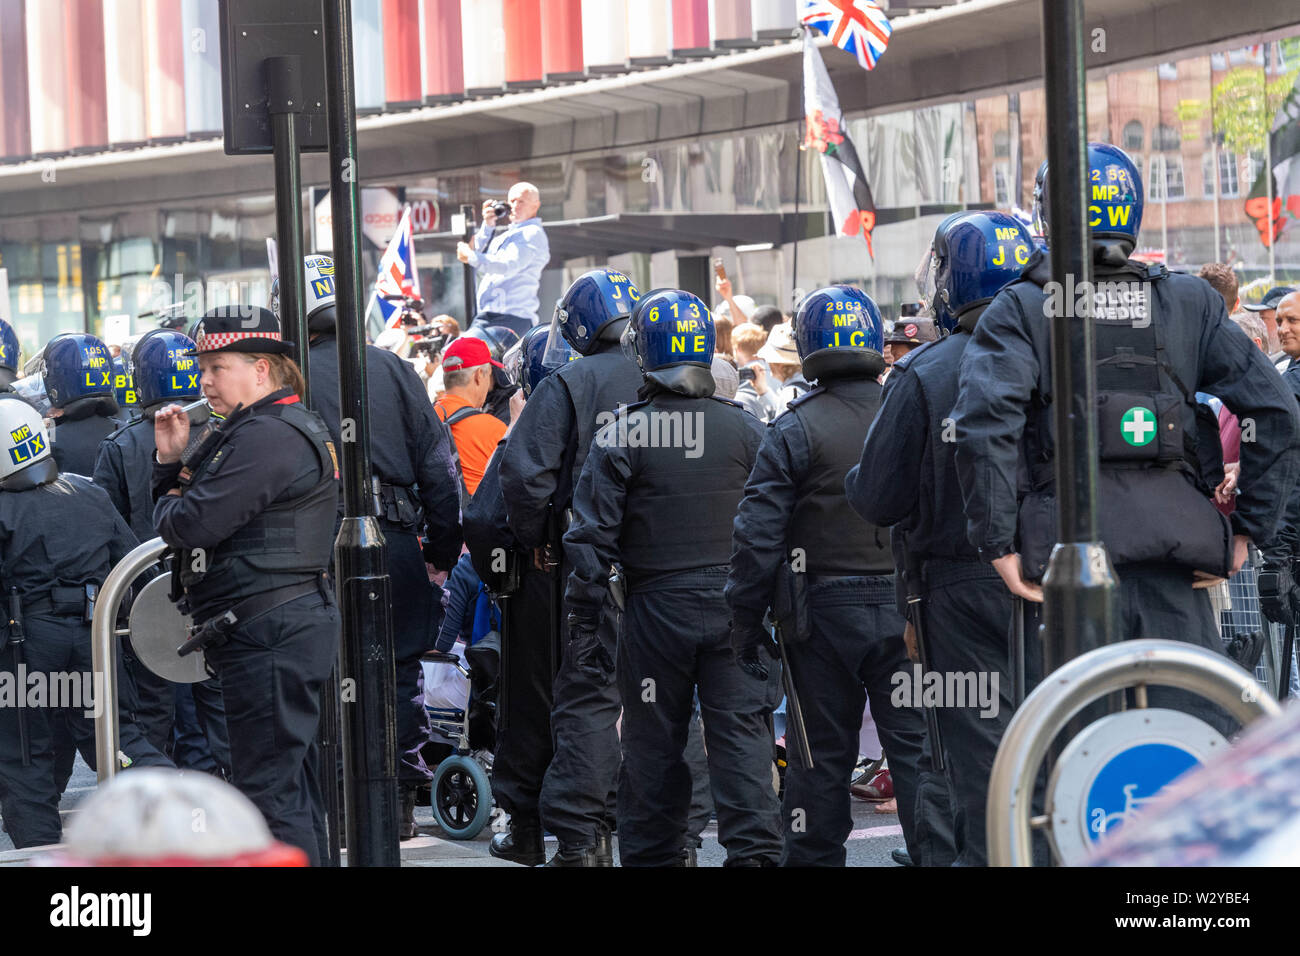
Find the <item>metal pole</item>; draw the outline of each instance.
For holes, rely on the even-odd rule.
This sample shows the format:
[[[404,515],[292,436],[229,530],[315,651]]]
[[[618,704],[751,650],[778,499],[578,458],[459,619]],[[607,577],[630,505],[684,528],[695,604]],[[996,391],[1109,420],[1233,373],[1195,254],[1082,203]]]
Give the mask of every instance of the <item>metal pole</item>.
[[[308,375],[308,346],[305,310],[305,279],[303,265],[300,165],[296,116],[302,110],[301,61],[299,56],[278,56],[266,60],[275,172],[275,194],[281,333],[295,339],[294,357],[306,382]],[[309,403],[309,394],[301,396],[304,403]]]
[[[1097,531],[1097,440],[1095,414],[1094,337],[1091,316],[1074,317],[1069,307],[1051,318],[1053,410],[1056,442],[1055,474],[1060,542],[1054,549],[1044,581],[1044,674],[1049,673],[1079,655],[1114,640],[1115,576]],[[1086,210],[1087,181],[1082,0],[1042,0],[1046,114],[1049,118],[1048,145],[1052,276],[1065,289],[1091,288],[1091,258]],[[1073,303],[1073,292],[1064,297]]]
[[[801,62],[800,71],[800,98],[799,102],[800,116],[797,126],[794,155],[795,161],[794,208],[794,223],[795,227],[792,254],[792,276],[791,309],[798,309],[798,272],[799,242],[802,231],[800,217],[800,192],[802,184],[802,159],[803,151],[802,144],[806,129],[806,115],[804,70]],[[801,35],[806,28],[800,28]]]
[[[463,296],[465,320],[464,330],[468,330],[476,315],[476,287],[474,275],[475,271],[471,264],[466,263],[462,265],[463,281]],[[469,204],[462,204],[459,209],[464,222],[463,240],[472,244],[474,233],[474,207]]]
[[[348,866],[399,866],[395,682],[389,577],[386,568],[385,540],[371,506],[366,374],[362,356],[364,342],[359,294],[362,272],[351,5],[350,0],[323,0],[331,195],[340,387],[340,417],[347,436],[340,447],[345,513],[335,551],[342,620],[342,652],[345,686],[351,681],[354,692],[343,715]]]

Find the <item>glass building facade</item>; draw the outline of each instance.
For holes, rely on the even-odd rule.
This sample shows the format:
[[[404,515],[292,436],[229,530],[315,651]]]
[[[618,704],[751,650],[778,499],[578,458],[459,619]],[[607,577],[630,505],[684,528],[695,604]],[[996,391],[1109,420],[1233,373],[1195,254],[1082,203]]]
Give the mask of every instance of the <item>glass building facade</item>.
[[[368,181],[361,167],[363,185],[391,187],[406,201],[428,200],[444,229],[462,203],[478,207],[522,179],[540,187],[544,222],[569,224],[571,237],[543,275],[542,310],[546,315],[566,283],[587,268],[608,263],[624,270],[642,287],[678,284],[681,256],[722,257],[737,292],[788,309],[800,291],[837,281],[860,284],[892,315],[917,296],[912,276],[937,223],[951,211],[981,208],[1030,210],[1035,174],[1045,155],[1047,127],[1041,85],[899,111],[848,115],[848,129],[867,172],[877,207],[873,260],[862,240],[827,236],[826,202],[817,154],[798,150],[803,131],[794,123],[753,127],[740,134],[670,141],[637,150],[564,155],[534,162],[438,171],[394,181]],[[1118,67],[1089,74],[1088,138],[1113,142],[1130,153],[1145,179],[1146,202],[1138,253],[1193,273],[1208,261],[1228,262],[1238,271],[1245,301],[1255,300],[1274,282],[1300,281],[1300,199],[1249,196],[1271,164],[1269,130],[1286,102],[1300,115],[1300,24],[1290,34],[1246,47],[1204,52],[1163,63]],[[8,271],[10,310],[27,354],[60,330],[102,330],[106,319],[127,314],[138,330],[154,324],[135,317],[149,309],[184,298],[190,316],[223,301],[267,302],[267,238],[274,234],[274,198],[268,193],[85,215],[64,214],[20,220],[0,218],[0,265]],[[611,255],[581,253],[582,219],[641,215],[742,218],[748,215],[794,214],[804,213],[800,241],[729,241],[709,247],[637,243]],[[429,313],[463,314],[462,273],[444,234],[417,238],[417,259]],[[1264,214],[1272,198],[1280,204],[1281,233],[1271,242]],[[367,269],[375,269],[382,245],[367,241]]]

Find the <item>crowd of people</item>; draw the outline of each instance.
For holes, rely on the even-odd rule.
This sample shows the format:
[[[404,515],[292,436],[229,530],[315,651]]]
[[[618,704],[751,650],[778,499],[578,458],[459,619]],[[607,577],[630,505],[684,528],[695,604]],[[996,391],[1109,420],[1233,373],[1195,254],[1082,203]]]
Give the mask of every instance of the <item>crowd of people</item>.
[[[522,182],[510,190],[510,226],[496,230],[497,206],[485,204],[485,229],[457,253],[482,274],[476,320],[410,315],[364,351],[370,402],[370,511],[381,527],[391,588],[400,837],[415,835],[414,809],[451,746],[432,729],[424,703],[422,659],[462,646],[472,654],[471,746],[491,758],[493,798],[510,822],[491,842],[492,855],[525,865],[594,866],[627,865],[692,865],[711,815],[730,866],[844,865],[853,793],[897,809],[905,843],[894,859],[912,865],[984,864],[987,773],[1017,700],[1007,637],[1024,618],[1027,688],[1042,677],[1036,638],[1043,574],[1055,533],[1046,282],[1050,216],[1040,193],[1036,232],[1004,212],[957,212],[941,222],[918,275],[920,305],[888,324],[863,290],[840,284],[807,294],[791,315],[738,294],[719,269],[716,310],[684,289],[640,293],[626,274],[597,268],[571,282],[548,324],[538,322],[537,278],[547,256],[536,188]],[[56,336],[24,378],[13,331],[0,323],[0,429],[0,583],[16,595],[0,669],[87,670],[94,590],[136,542],[162,536],[174,599],[194,622],[189,645],[204,651],[210,680],[178,686],[152,674],[122,641],[119,764],[201,768],[232,781],[266,818],[271,834],[315,865],[329,855],[323,788],[337,783],[316,752],[320,703],[341,639],[332,544],[347,528],[338,486],[339,453],[355,438],[340,407],[332,261],[306,257],[311,408],[280,317],[265,308],[213,308],[189,330],[154,329],[122,349],[135,405],[118,407],[109,347],[88,333]],[[1184,276],[1131,260],[1143,206],[1139,174],[1114,146],[1090,144],[1092,170],[1117,187],[1103,204],[1129,212],[1091,231],[1095,273],[1108,283],[1140,285],[1145,322],[1119,321],[1096,299],[1103,536],[1117,575],[1122,637],[1158,636],[1213,647],[1253,669],[1265,638],[1243,636],[1226,580],[1254,565],[1267,619],[1294,625],[1300,604],[1291,569],[1300,536],[1300,293],[1283,286],[1241,309],[1234,272],[1218,263]],[[91,723],[79,707],[0,708],[0,808],[17,847],[59,841],[58,803],[77,749],[93,766]],[[994,701],[942,702],[931,716],[897,685],[918,659],[942,674],[995,673]],[[1220,714],[1174,694],[1166,702],[1220,726]],[[547,862],[544,833],[559,841]]]

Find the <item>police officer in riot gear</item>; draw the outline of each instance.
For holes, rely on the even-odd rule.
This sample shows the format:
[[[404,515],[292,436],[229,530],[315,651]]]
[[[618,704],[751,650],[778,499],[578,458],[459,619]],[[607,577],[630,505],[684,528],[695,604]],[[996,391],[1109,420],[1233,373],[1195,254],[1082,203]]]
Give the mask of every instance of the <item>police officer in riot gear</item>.
[[[502,439],[463,515],[465,540],[477,575],[499,601],[502,611],[501,670],[492,786],[495,803],[510,814],[509,830],[495,834],[488,849],[493,856],[530,866],[545,862],[544,840],[538,805],[544,776],[553,755],[550,721],[552,686],[560,655],[559,584],[556,575],[533,567],[531,551],[521,548],[510,530],[500,479],[500,464],[507,437]],[[505,354],[504,365],[527,399],[547,376],[579,355],[565,344],[551,351],[552,363],[545,362],[550,328],[538,325],[526,332],[518,345]]]
[[[705,305],[691,293],[665,289],[638,301],[622,340],[645,377],[639,402],[620,409],[595,436],[574,495],[572,521],[563,541],[572,568],[566,590],[571,658],[582,671],[611,678],[607,650],[596,636],[610,588],[610,566],[622,566],[627,607],[617,649],[617,678],[624,705],[621,736],[624,759],[618,790],[619,858],[624,866],[684,865],[687,858],[684,839],[693,782],[684,755],[697,685],[721,841],[727,850],[727,865],[777,865],[781,847],[779,811],[771,779],[773,747],[769,720],[776,696],[734,666],[723,590],[731,548],[731,524],[763,434],[763,426],[736,404],[713,397],[714,322]]]
[[[198,327],[195,344],[204,395],[222,421],[208,424],[190,443],[190,421],[179,405],[169,405],[155,413],[155,522],[159,533],[173,549],[173,579],[184,591],[182,606],[196,623],[187,646],[201,648],[222,683],[234,784],[259,807],[275,837],[304,850],[313,864],[324,858],[325,819],[316,773],[320,693],[336,662],[340,621],[326,573],[331,557],[338,493],[335,453],[325,423],[299,401],[302,379],[274,316],[266,309],[232,306],[209,310]]]
[[[437,418],[414,368],[392,352],[366,345],[365,354],[370,414],[371,456],[380,525],[386,538],[387,565],[392,584],[394,655],[397,685],[397,737],[402,839],[415,836],[414,810],[418,788],[427,786],[433,775],[419,752],[431,733],[418,688],[421,654],[433,647],[441,617],[441,594],[429,581],[425,560],[439,570],[450,571],[460,553],[459,483],[449,434]],[[351,439],[341,420],[333,261],[324,255],[305,256],[308,326],[311,336],[309,367],[312,405],[326,423],[335,444]],[[420,534],[428,538],[422,554]]]
[[[886,531],[862,520],[847,503],[844,483],[879,406],[881,388],[876,379],[883,370],[881,317],[875,303],[859,289],[840,285],[819,290],[804,298],[794,320],[795,339],[805,375],[818,386],[791,403],[766,433],[735,520],[732,561],[725,594],[733,616],[732,640],[741,669],[760,679],[772,680],[771,643],[762,621],[780,580],[793,583],[794,603],[807,606],[810,634],[788,634],[790,670],[801,698],[814,767],[810,770],[791,764],[785,780],[785,865],[844,865],[845,844],[852,827],[849,781],[858,756],[858,732],[867,699],[889,762],[904,836],[913,861],[922,859],[914,837],[918,766],[925,738],[924,716],[910,705],[892,705],[893,674],[908,670],[903,618],[895,608],[894,564]]]
[[[500,456],[500,482],[507,508],[509,526],[520,547],[531,553],[535,570],[567,578],[571,565],[560,544],[575,487],[603,413],[613,413],[620,405],[634,403],[643,380],[638,367],[623,354],[618,341],[640,293],[625,275],[611,270],[593,270],[574,280],[557,305],[547,342],[559,353],[564,342],[584,356],[549,375],[534,389]],[[608,820],[620,757],[616,725],[621,705],[612,673],[616,639],[617,608],[607,600],[594,639],[599,647],[567,643],[555,683],[552,726],[555,754],[547,770],[540,798],[540,816],[546,828],[557,836],[560,845],[554,865],[613,865]],[[566,634],[568,607],[563,607],[556,627]],[[592,656],[601,659],[602,667],[583,668]]]
[[[94,769],[96,760],[92,717],[103,698],[102,681],[95,679],[89,627],[95,593],[113,567],[138,543],[103,491],[83,475],[59,473],[42,417],[28,403],[9,395],[0,395],[0,588],[5,603],[0,628],[0,668],[12,693],[28,693],[28,677],[42,673],[51,695],[59,688],[77,699],[8,700],[0,709],[0,804],[5,825],[17,848],[61,842],[59,775],[55,768],[55,726],[64,725],[87,763]],[[169,762],[146,744],[124,707],[119,726],[121,744],[136,740],[149,750],[147,759],[138,750],[136,763],[169,766]]]
[[[88,476],[92,474],[101,441],[121,425],[120,412],[114,394],[112,357],[108,348],[97,336],[81,333],[63,333],[50,340],[43,351],[41,364],[44,388],[51,406],[50,417],[54,419],[52,449],[59,470]]]
[[[193,355],[194,341],[179,331],[158,328],[148,331],[135,343],[130,356],[130,373],[141,416],[108,436],[100,446],[93,477],[96,484],[104,490],[140,542],[156,537],[151,475],[155,450],[153,416],[170,402],[190,403],[201,396],[199,364]],[[219,679],[214,678],[192,685],[178,685],[156,675],[129,654],[126,663],[138,693],[137,720],[153,747],[169,751],[177,718],[176,696],[190,693],[211,758],[227,777],[231,768]],[[205,406],[189,413],[192,426],[201,426],[209,420],[210,409]]]
[[[1008,641],[1013,599],[994,570],[983,563],[966,537],[966,522],[954,458],[950,415],[957,396],[959,362],[983,313],[999,290],[1017,277],[1035,250],[1032,240],[1018,220],[1001,212],[961,212],[942,220],[918,275],[922,297],[947,337],[916,349],[896,364],[884,387],[881,407],[866,439],[859,464],[849,473],[846,488],[850,504],[865,520],[890,528],[898,550],[907,553],[896,569],[901,577],[906,566],[921,574],[928,669],[941,673],[997,673],[998,707],[990,716],[972,699],[965,707],[937,707],[947,769],[951,779],[961,822],[959,865],[987,865],[985,814],[988,778],[998,745],[1015,708]],[[1036,684],[1038,666],[1027,669],[1026,685]]]
[[[957,467],[967,514],[968,539],[983,560],[991,563],[1014,595],[1041,601],[1040,580],[1055,540],[1050,317],[1056,309],[1085,307],[1096,337],[1097,420],[1099,447],[1098,528],[1117,575],[1122,637],[1179,639],[1223,651],[1205,586],[1236,572],[1246,557],[1247,541],[1268,542],[1300,467],[1300,425],[1294,400],[1264,356],[1227,317],[1222,297],[1204,280],[1129,260],[1141,224],[1143,201],[1140,174],[1124,152],[1106,143],[1088,144],[1090,179],[1089,219],[1095,296],[1055,286],[1046,255],[1032,256],[1020,279],[1001,291],[981,317],[960,361],[960,386],[954,411]],[[1240,492],[1231,523],[1214,508],[1198,463],[1198,446],[1217,437],[1217,429],[1198,430],[1196,391],[1217,395],[1236,416],[1254,420],[1257,441],[1242,443]],[[1018,493],[1018,463],[1027,465],[1028,488]],[[1039,216],[1051,230],[1050,210],[1044,204]]]
[[[0,318],[0,391],[4,391],[17,379],[21,365],[21,347],[13,327],[6,321]]]

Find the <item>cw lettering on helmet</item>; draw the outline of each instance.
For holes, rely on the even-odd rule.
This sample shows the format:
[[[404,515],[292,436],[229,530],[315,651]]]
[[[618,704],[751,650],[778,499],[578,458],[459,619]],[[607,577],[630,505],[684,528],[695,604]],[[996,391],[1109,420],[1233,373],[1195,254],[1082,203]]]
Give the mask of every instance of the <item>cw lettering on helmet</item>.
[[[1110,227],[1128,226],[1132,211],[1132,204],[1115,204],[1107,207],[1109,223]],[[1089,205],[1088,209],[1089,215],[1089,226],[1094,228],[1102,224],[1102,210],[1099,206]]]

